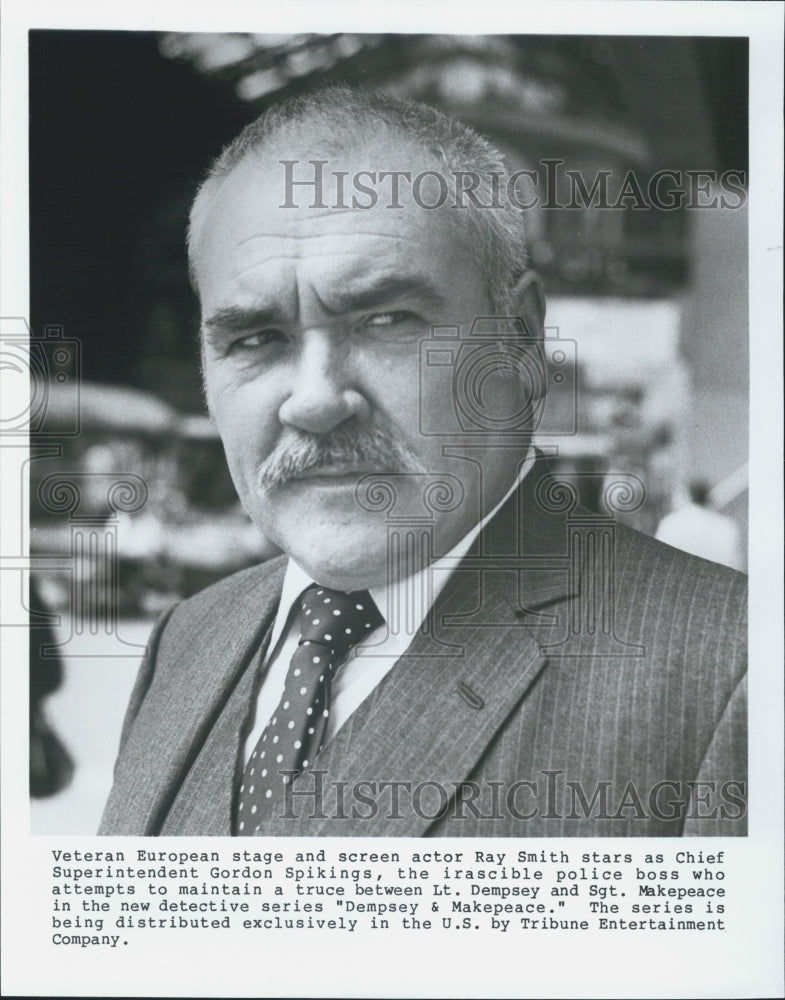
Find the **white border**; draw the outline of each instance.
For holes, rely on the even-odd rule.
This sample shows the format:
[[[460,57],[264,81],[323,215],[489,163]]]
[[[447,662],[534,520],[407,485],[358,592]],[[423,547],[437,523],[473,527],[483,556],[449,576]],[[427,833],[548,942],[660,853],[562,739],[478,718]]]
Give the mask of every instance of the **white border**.
[[[144,30],[382,31],[488,33],[750,35],[750,305],[751,361],[750,453],[751,699],[751,831],[748,840],[727,845],[737,859],[732,877],[745,901],[744,936],[719,938],[710,946],[673,937],[584,939],[479,938],[469,951],[461,938],[451,949],[414,936],[381,939],[360,954],[351,940],[327,939],[304,958],[296,940],[277,938],[275,957],[237,953],[228,942],[222,954],[213,942],[199,954],[163,938],[160,945],[91,955],[88,963],[69,953],[53,959],[38,921],[43,852],[62,839],[29,837],[25,747],[27,719],[24,671],[6,668],[26,658],[26,637],[18,630],[3,629],[2,754],[4,769],[2,824],[3,880],[3,985],[5,993],[63,995],[411,995],[752,996],[777,995],[781,989],[782,891],[782,474],[782,3],[661,3],[655,2],[443,3],[402,0],[372,3],[309,0],[266,7],[254,0],[183,4],[157,0],[110,7],[104,2],[7,0],[3,3],[0,101],[2,185],[0,189],[0,317],[28,315],[26,54],[28,29],[35,27]],[[0,448],[4,483],[15,482],[17,457]],[[15,551],[17,524],[5,523],[1,552]]]

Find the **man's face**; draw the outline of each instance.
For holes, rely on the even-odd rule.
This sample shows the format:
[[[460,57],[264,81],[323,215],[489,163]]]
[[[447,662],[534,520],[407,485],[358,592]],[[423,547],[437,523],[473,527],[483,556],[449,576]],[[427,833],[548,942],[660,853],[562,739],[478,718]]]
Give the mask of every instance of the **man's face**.
[[[457,326],[465,337],[475,317],[491,315],[491,308],[482,279],[448,210],[428,211],[409,201],[400,209],[389,209],[383,199],[370,210],[314,209],[310,189],[296,190],[299,208],[284,208],[282,154],[241,163],[220,186],[203,224],[196,267],[202,308],[204,371],[208,402],[223,440],[231,473],[246,511],[267,536],[320,583],[344,589],[363,588],[387,582],[387,526],[384,512],[363,510],[355,498],[358,481],[365,473],[419,473],[390,477],[396,493],[395,515],[423,515],[423,473],[457,475],[467,493],[462,504],[435,522],[436,552],[445,553],[469,530],[480,514],[478,475],[471,462],[442,455],[444,439],[421,434],[421,424],[432,426],[454,409],[450,378],[420,379],[420,344],[436,325]],[[499,496],[512,481],[516,465],[505,450],[483,456],[486,485]],[[515,409],[521,387],[510,377],[493,391],[510,394],[509,407]],[[363,169],[360,157],[329,163],[326,171]],[[325,188],[324,203],[336,203],[329,184]]]

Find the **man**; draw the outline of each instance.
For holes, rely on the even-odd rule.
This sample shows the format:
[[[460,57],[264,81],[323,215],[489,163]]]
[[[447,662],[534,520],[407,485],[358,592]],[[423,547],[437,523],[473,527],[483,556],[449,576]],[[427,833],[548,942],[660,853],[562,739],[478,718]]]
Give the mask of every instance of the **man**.
[[[216,161],[193,205],[188,243],[192,276],[201,301],[204,387],[243,506],[283,556],[223,581],[172,610],[155,628],[129,707],[102,833],[155,835],[664,835],[745,832],[744,578],[580,511],[531,445],[547,382],[542,360],[543,300],[527,263],[522,213],[497,194],[511,188],[501,156],[475,133],[426,106],[340,89],[286,103],[250,125]]]

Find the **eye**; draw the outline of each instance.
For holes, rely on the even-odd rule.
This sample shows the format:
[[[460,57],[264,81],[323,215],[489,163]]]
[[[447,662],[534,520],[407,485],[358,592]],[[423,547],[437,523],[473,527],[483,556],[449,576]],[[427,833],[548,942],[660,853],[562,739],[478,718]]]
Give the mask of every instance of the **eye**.
[[[364,323],[365,326],[378,328],[391,327],[402,324],[420,322],[420,318],[410,311],[396,310],[375,314],[367,318]]]
[[[274,329],[264,329],[266,330],[257,331],[236,339],[230,344],[229,351],[248,351],[257,350],[271,344],[280,342],[285,340],[285,336],[281,331]]]
[[[416,313],[406,310],[391,310],[370,315],[363,319],[357,328],[358,332],[363,335],[371,342],[375,341],[384,345],[391,345],[395,344],[408,345],[415,339],[421,337],[428,328],[428,322],[421,316]]]

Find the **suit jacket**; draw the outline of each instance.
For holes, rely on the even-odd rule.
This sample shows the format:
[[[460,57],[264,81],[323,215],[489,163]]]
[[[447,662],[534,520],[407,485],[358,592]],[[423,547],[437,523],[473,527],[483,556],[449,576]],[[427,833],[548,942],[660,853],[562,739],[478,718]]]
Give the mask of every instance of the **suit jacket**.
[[[683,553],[603,518],[545,503],[540,487],[550,472],[540,459],[522,485],[485,529],[448,582],[406,653],[278,802],[273,801],[262,832],[269,835],[612,836],[744,835],[746,831],[745,576]],[[285,558],[237,573],[173,608],[155,627],[127,710],[112,789],[98,833],[113,835],[228,835],[242,763],[241,749],[281,591]]]

